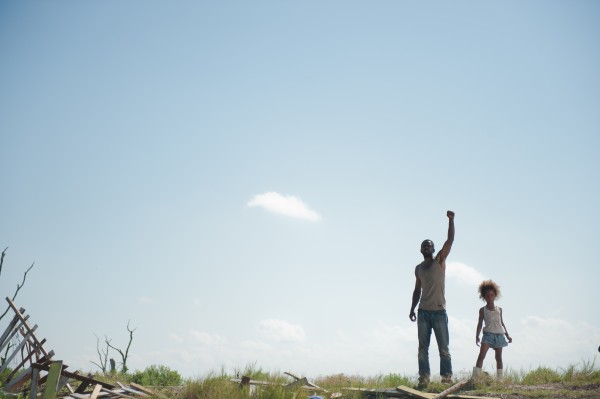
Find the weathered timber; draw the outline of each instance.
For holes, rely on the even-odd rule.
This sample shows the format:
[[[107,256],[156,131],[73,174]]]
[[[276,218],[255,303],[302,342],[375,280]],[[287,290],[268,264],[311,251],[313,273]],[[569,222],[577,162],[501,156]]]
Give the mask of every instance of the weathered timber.
[[[14,393],[18,391],[22,386],[32,378],[32,368],[27,369],[23,370],[14,378],[4,386],[3,390],[10,393]]]
[[[10,333],[11,330],[15,327],[17,323],[20,319],[15,315],[7,327],[5,331],[1,337],[0,338],[0,344],[3,348],[3,345],[5,341]],[[20,311],[23,312],[26,310],[24,308],[20,308]]]
[[[451,387],[434,396],[433,399],[441,399],[446,397],[450,394],[457,391],[467,384],[468,380],[464,380],[457,383]]]
[[[23,317],[19,310],[11,299],[7,297],[6,299],[10,306],[14,311],[18,318],[19,317],[23,322],[23,326],[26,330],[30,331],[31,329],[24,318]],[[40,343],[35,335],[32,335],[32,338],[35,343],[35,346],[39,348],[42,352],[43,354],[47,356],[47,353],[43,347]]]
[[[6,337],[0,345],[0,351],[4,349],[10,342],[10,341],[17,333],[22,326],[24,322],[20,319],[18,319],[18,324],[11,329],[7,329],[4,334],[6,335]],[[26,321],[29,317],[28,314],[25,318]]]
[[[114,385],[104,382],[88,377],[64,370],[61,372],[64,376],[78,380],[78,381],[85,382],[92,385],[100,384],[105,388],[112,390],[117,389]],[[40,370],[48,371],[49,368],[48,365],[35,363],[31,366]],[[82,393],[76,391],[78,393]]]
[[[134,383],[132,383],[128,384],[132,387],[141,391],[152,396],[153,395],[158,395],[154,391],[147,388],[141,385]]]
[[[93,390],[91,396],[90,394],[90,399],[96,399],[98,396],[102,388],[102,385],[98,384],[96,384]]]
[[[432,399],[438,397],[438,395],[445,394],[442,396],[439,398],[445,398],[445,397],[457,399],[480,399],[482,397],[457,394],[449,394],[461,388],[464,384],[461,385],[462,381],[439,394],[429,393],[419,391],[403,385],[396,387],[397,391],[406,393],[415,398],[426,399]],[[455,387],[459,384],[459,387],[452,391],[443,393]],[[486,399],[497,399],[499,398],[486,397]]]
[[[56,361],[51,363],[49,367],[48,376],[45,387],[43,395],[43,399],[55,399],[57,393],[59,381],[61,375],[62,369],[62,361]]]
[[[32,351],[25,357],[23,357],[22,361],[16,366],[15,366],[13,370],[8,376],[6,379],[7,381],[11,379],[16,373],[16,372],[24,366],[27,361],[31,361],[30,362],[31,365],[33,363],[32,359],[33,355],[38,354],[39,356],[39,351],[37,348]],[[43,339],[41,342],[42,346],[45,343],[46,339]]]

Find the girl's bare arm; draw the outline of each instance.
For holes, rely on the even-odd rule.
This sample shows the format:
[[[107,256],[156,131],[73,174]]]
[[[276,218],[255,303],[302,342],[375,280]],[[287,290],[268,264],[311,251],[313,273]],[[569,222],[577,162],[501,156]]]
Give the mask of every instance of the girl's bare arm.
[[[501,323],[505,331],[505,334],[507,338],[509,343],[512,343],[512,339],[509,334],[503,320],[503,315],[502,308],[500,308]]]
[[[476,345],[479,346],[481,329],[482,329],[483,321],[484,314],[483,307],[479,309],[479,317],[476,332]]]

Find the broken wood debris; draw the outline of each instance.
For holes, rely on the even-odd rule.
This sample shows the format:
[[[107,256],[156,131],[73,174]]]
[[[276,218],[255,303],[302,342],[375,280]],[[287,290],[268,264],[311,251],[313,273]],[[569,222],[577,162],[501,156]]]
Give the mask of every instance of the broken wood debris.
[[[18,308],[8,296],[6,300],[15,314],[4,333],[0,337],[0,351],[8,347],[6,359],[0,368],[0,373],[7,369],[10,363],[18,363],[5,379],[3,389],[6,393],[21,394],[26,398],[33,399],[54,399],[58,397],[66,399],[137,399],[145,397],[165,397],[140,385],[132,383],[128,386],[118,383],[119,387],[96,379],[73,372],[66,371],[68,367],[60,360],[54,360],[54,350],[47,351],[44,347],[46,339],[39,340],[35,334],[38,325],[31,327],[28,321],[30,316],[25,314],[25,308]],[[76,389],[72,388],[70,382],[79,382]],[[68,392],[60,396],[64,387]]]
[[[8,393],[19,393],[30,399],[54,399],[58,397],[65,399],[138,399],[151,396],[167,399],[160,394],[140,385],[131,382],[128,387],[118,382],[119,387],[96,379],[65,370],[69,367],[60,360],[53,360],[54,350],[47,351],[44,347],[46,339],[39,340],[35,334],[38,325],[31,327],[28,322],[30,316],[25,314],[25,308],[18,308],[8,296],[6,300],[15,315],[0,338],[0,351],[8,348],[5,362],[0,366],[0,373],[7,369],[10,363],[18,360],[20,354],[20,361],[5,380],[3,390]],[[363,388],[342,388],[342,391],[359,392],[361,396],[406,399],[414,398],[423,399],[439,399],[443,398],[472,399],[479,397],[451,394],[463,386],[467,381],[463,381],[438,394],[421,392],[405,386],[375,389]],[[316,393],[325,394],[331,399],[343,397],[339,392],[331,393],[311,382],[305,377],[299,377],[289,372],[284,372],[295,380],[290,383],[277,383],[266,381],[253,380],[248,376],[230,380],[244,387],[250,387],[250,393],[261,387],[274,385],[289,389],[300,389],[313,392],[313,397],[317,398]],[[76,389],[71,388],[70,381],[78,382]],[[69,392],[62,395],[58,395],[64,387]]]
[[[295,375],[288,372],[284,372],[295,380],[290,383],[280,383],[268,381],[254,380],[248,376],[244,376],[240,379],[238,378],[232,379],[229,381],[239,384],[240,388],[248,387],[252,396],[259,388],[269,386],[275,386],[291,390],[300,389],[306,391],[312,391],[313,395],[312,397],[321,397],[315,395],[318,393],[328,393],[328,391],[311,382],[305,377],[298,377]],[[340,396],[336,394],[333,394],[329,397],[336,398]]]
[[[396,391],[408,394],[411,398],[428,399],[435,399],[449,397],[447,398],[464,399],[481,399],[481,397],[464,395],[458,394],[451,394],[451,392],[455,392],[464,386],[468,381],[461,381],[453,386],[438,394],[419,391],[405,386],[403,385],[396,387]],[[499,399],[497,398],[486,397],[486,399]]]

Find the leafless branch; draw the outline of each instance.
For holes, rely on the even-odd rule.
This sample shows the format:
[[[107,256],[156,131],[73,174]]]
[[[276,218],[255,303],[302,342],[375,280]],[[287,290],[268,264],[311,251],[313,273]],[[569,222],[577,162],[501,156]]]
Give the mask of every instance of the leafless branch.
[[[28,272],[34,267],[35,262],[24,272],[22,282],[19,284],[17,284],[17,287],[13,295],[12,300],[14,301],[17,296],[18,293],[24,285],[25,284]],[[9,248],[7,247],[2,253],[1,257],[0,258],[0,272],[1,270],[6,250]],[[0,320],[5,316],[10,308],[11,307],[7,307],[5,311],[0,316]]]
[[[126,349],[124,353],[121,349],[117,348],[110,344],[110,340],[107,340],[109,339],[105,337],[105,341],[107,345],[107,346],[111,348],[119,353],[122,359],[122,373],[126,373],[128,369],[126,365],[127,360],[129,351],[133,338],[133,332],[137,329],[131,329],[129,325],[131,321],[129,321],[128,320],[127,329],[129,333],[129,341]]]
[[[100,340],[98,336],[96,336],[97,340],[97,351],[99,358],[99,360],[100,364],[97,363],[92,361],[90,362],[100,368],[103,374],[106,374],[109,348],[107,344],[106,351],[101,351],[100,346]]]

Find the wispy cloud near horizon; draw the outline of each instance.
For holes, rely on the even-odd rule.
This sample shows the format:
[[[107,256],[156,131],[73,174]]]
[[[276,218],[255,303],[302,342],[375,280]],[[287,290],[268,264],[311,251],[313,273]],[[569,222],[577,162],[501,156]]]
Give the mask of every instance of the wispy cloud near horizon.
[[[304,330],[301,326],[292,324],[283,320],[270,319],[266,320],[262,320],[259,325],[259,330],[262,337],[271,340],[283,342],[301,342],[305,340],[305,334]]]
[[[321,217],[318,213],[308,207],[301,199],[294,196],[280,194],[276,192],[267,192],[262,194],[256,195],[245,205],[248,207],[260,207],[272,213],[278,214],[294,218],[304,219],[314,222],[320,221]]]
[[[470,285],[479,285],[485,278],[481,273],[472,267],[460,262],[448,262],[446,270],[446,276],[459,282]]]

